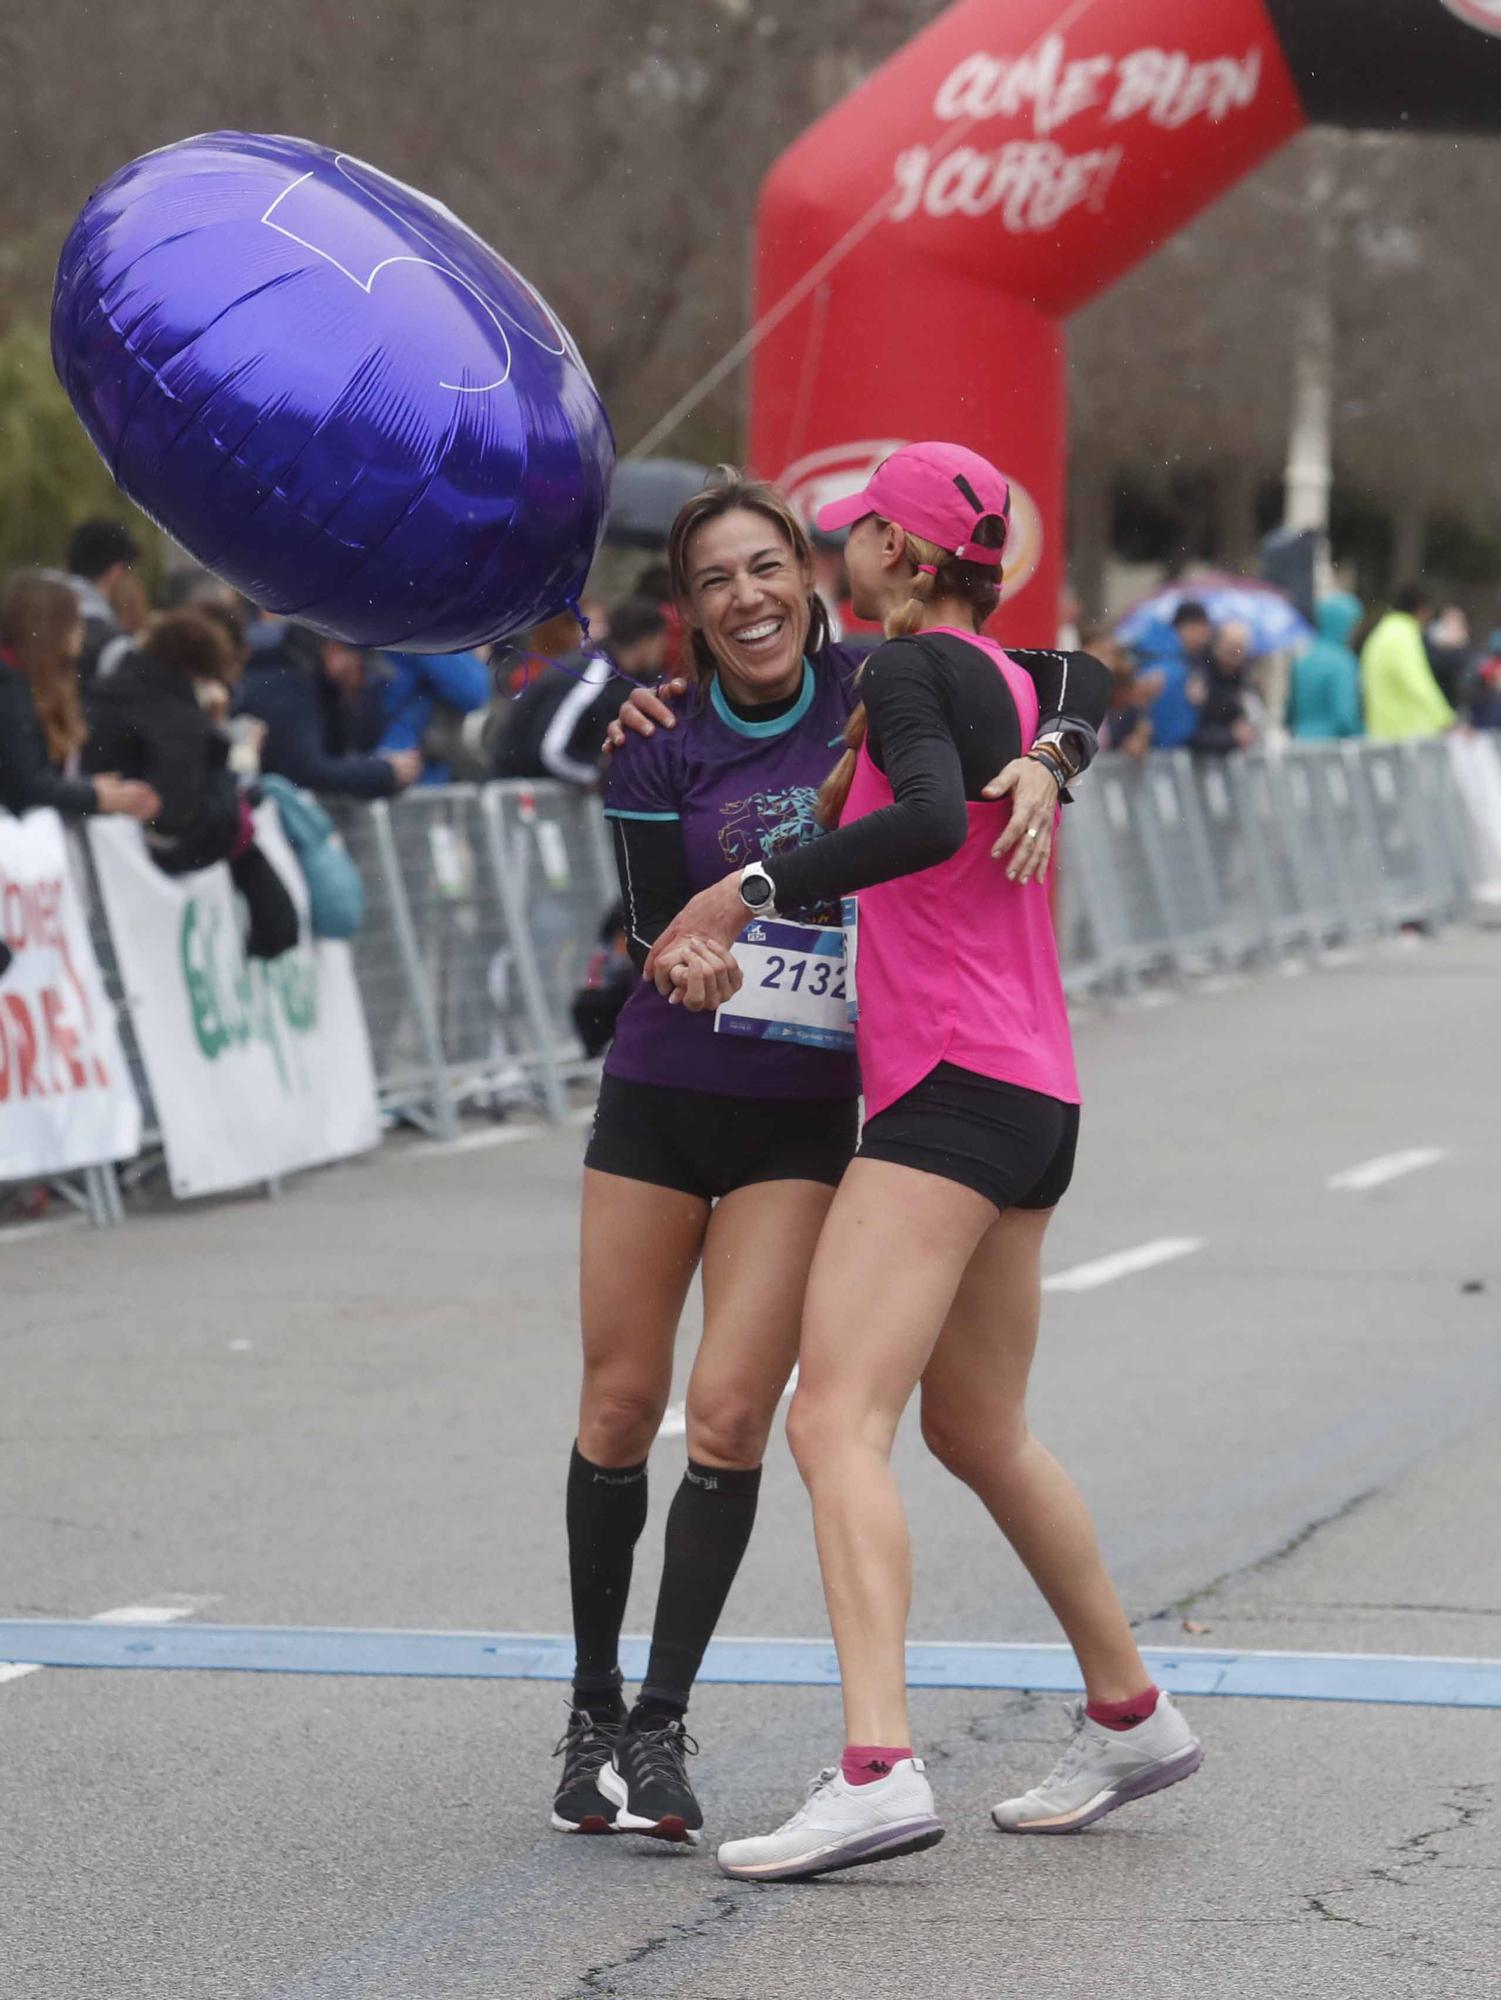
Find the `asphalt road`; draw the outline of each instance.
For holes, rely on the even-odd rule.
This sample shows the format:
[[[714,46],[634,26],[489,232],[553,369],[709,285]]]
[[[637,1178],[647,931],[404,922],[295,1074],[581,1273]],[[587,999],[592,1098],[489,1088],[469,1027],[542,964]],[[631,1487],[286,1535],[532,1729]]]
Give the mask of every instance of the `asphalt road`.
[[[0,2000],[631,2000],[1037,1996],[1036,2000],[1492,1995],[1501,1958],[1501,1713],[1491,1710],[1215,1699],[1188,1704],[1208,1750],[1200,1777],[1071,1841],[1009,1841],[988,1826],[989,1804],[1042,1774],[1064,1732],[1059,1696],[925,1691],[913,1708],[950,1834],[933,1852],[798,1890],[728,1884],[707,1856],[551,1835],[546,1820],[563,1692],[555,1684],[46,1669],[0,1682]],[[1501,1656],[1496,1467],[1501,1458],[1501,1062],[1495,1049],[1501,938],[1468,934],[1080,1019],[1087,1102],[1080,1172],[1049,1243],[1055,1275],[1166,1239],[1195,1248],[1048,1301],[1034,1421],[1087,1487],[1131,1609],[1152,1644],[1420,1655]],[[135,1605],[233,1624],[562,1631],[567,1620],[560,1505],[575,1389],[572,1251],[580,1130],[450,1153],[414,1141],[259,1200],[146,1217],[121,1232],[0,1237],[0,1616],[80,1618]],[[772,1824],[839,1747],[837,1697],[830,1689],[705,1687],[693,1710],[710,1836]],[[919,1566],[913,1637],[991,1642],[1057,1636],[982,1513],[906,1440],[900,1453]],[[802,1491],[779,1440],[727,1632],[821,1637],[825,1628]],[[684,1447],[662,1441],[630,1629],[648,1622],[662,1514]]]

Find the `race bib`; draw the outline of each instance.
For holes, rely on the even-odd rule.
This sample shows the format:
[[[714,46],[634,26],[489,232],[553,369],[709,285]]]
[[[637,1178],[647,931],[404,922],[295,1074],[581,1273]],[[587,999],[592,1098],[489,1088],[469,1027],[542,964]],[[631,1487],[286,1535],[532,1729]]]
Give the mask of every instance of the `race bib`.
[[[740,991],[715,1013],[715,1032],[852,1052],[856,1043],[849,1019],[844,936],[840,929],[769,920],[753,922],[732,947],[745,979]]]
[[[841,910],[846,962],[846,1019],[852,1026],[858,1019],[857,971],[859,935],[859,907],[857,898],[852,895],[842,898]]]

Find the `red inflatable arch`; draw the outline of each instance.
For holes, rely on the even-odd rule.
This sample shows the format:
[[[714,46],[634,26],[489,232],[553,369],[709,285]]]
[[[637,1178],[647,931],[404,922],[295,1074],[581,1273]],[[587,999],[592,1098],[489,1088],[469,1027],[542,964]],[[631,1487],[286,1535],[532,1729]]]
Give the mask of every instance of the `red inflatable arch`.
[[[1501,0],[961,0],[806,133],[779,161],[762,188],[757,240],[756,313],[770,322],[752,376],[750,460],[783,481],[805,509],[855,488],[893,444],[925,436],[951,437],[991,456],[1015,482],[1006,632],[1020,644],[1052,641],[1061,579],[1065,419],[1062,322],[1308,123],[1482,131],[1501,130]],[[1140,357],[1121,355],[1123,389]]]

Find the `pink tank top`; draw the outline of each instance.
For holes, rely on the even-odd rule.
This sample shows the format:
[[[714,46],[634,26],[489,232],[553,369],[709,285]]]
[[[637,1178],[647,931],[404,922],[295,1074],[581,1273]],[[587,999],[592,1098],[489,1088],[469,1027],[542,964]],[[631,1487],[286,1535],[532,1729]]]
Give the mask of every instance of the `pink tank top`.
[[[991,859],[991,847],[1010,816],[1010,799],[967,804],[969,831],[963,847],[945,863],[859,891],[855,977],[858,1010],[856,1034],[867,1118],[879,1113],[943,1061],[1074,1104],[1080,1100],[1047,888],[1008,882],[1004,864]],[[1035,738],[1039,712],[1035,685],[994,641],[955,631],[990,655],[1009,686],[1019,715],[1024,750]],[[841,825],[892,804],[891,787],[862,746]]]

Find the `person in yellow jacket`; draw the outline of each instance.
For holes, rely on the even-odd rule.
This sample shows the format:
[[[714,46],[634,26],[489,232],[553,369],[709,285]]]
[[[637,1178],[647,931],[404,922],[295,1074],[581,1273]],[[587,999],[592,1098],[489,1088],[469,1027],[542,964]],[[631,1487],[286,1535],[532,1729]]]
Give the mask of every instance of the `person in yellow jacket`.
[[[1408,587],[1397,593],[1392,609],[1377,622],[1362,648],[1360,661],[1366,732],[1371,739],[1391,741],[1435,735],[1452,726],[1456,719],[1432,672],[1423,638],[1422,621],[1431,605],[1420,587]]]

